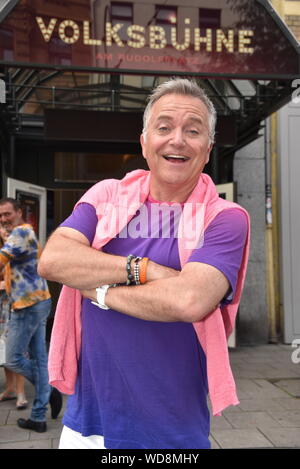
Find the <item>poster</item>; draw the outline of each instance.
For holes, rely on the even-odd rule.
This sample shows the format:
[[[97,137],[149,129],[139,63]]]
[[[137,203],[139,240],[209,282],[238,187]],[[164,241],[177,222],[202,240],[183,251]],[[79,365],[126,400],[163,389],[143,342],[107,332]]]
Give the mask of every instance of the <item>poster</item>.
[[[40,199],[38,195],[27,193],[20,190],[16,190],[16,199],[20,202],[22,210],[24,222],[32,225],[35,232],[39,239],[39,232],[40,210]]]
[[[16,199],[20,202],[22,210],[23,215],[23,219],[25,223],[29,223],[33,228],[38,239],[39,237],[39,233],[40,211],[40,199],[38,195],[28,193],[18,190],[16,192]]]

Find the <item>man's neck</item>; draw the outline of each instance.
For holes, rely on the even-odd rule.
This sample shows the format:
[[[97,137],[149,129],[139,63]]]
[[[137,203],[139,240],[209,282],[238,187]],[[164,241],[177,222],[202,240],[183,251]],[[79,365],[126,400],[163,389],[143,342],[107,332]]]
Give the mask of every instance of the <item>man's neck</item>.
[[[150,182],[150,196],[154,199],[161,202],[165,202],[182,203],[186,202],[190,195],[193,191],[195,187],[195,183],[190,187],[179,187],[175,185],[170,185],[168,186],[164,185],[163,187],[156,184]]]
[[[22,219],[18,221],[19,222],[15,224],[10,232],[12,232],[15,228],[24,224],[25,223],[23,219]]]

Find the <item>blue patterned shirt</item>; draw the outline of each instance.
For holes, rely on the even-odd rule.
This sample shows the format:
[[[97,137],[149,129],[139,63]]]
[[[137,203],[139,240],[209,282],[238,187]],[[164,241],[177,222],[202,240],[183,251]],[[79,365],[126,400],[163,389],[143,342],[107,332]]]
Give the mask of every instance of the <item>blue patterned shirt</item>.
[[[6,269],[6,273],[10,278],[6,278],[6,284],[10,293],[12,301],[12,308],[15,310],[31,306],[36,303],[51,298],[46,280],[39,276],[37,272],[37,264],[40,253],[40,247],[34,231],[31,225],[27,224],[22,224],[13,229],[0,251],[0,263],[3,265],[10,265],[10,269]]]

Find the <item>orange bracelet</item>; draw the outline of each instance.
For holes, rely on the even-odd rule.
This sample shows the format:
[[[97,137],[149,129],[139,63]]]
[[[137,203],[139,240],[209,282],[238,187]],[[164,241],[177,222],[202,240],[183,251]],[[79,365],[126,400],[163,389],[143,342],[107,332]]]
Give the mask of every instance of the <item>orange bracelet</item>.
[[[140,282],[141,284],[145,284],[147,280],[147,267],[149,259],[150,258],[143,257],[139,264],[140,272]]]

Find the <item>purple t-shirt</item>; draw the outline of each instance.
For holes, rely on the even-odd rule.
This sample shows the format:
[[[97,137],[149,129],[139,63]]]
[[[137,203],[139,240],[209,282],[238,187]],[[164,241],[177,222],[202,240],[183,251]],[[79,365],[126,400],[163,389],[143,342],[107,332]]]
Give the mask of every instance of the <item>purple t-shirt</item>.
[[[197,338],[192,324],[180,322],[167,323],[141,320],[113,310],[102,310],[85,298],[82,305],[82,346],[75,394],[69,398],[63,424],[86,436],[95,434],[104,436],[105,447],[109,449],[188,449],[209,448],[209,413],[207,405],[207,377],[205,356]],[[243,213],[235,208],[217,215],[204,234],[204,245],[192,252],[189,262],[202,262],[213,265],[225,274],[231,286],[231,291],[224,300],[228,302],[235,288],[247,231],[247,222]],[[126,256],[130,253],[142,257],[146,256],[155,262],[180,270],[180,264],[176,234],[176,213],[173,219],[169,236],[163,236],[163,220],[158,221],[156,234],[150,221],[147,234],[141,229],[140,218],[141,210],[145,210],[146,216],[151,217],[152,202],[148,200],[126,227],[126,237],[122,232],[103,247],[103,251],[112,254]],[[95,233],[97,218],[94,207],[82,203],[61,226],[71,227],[83,233],[91,244]]]

